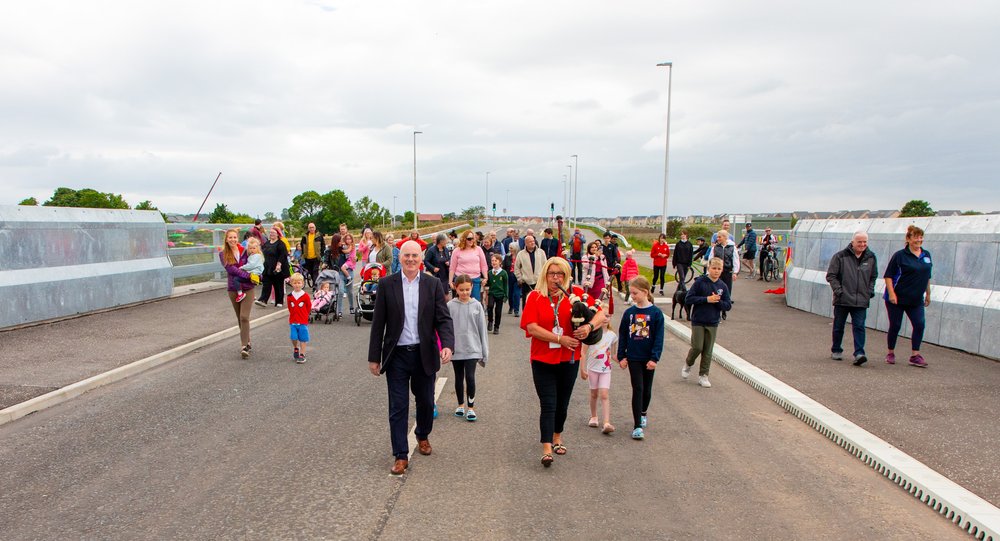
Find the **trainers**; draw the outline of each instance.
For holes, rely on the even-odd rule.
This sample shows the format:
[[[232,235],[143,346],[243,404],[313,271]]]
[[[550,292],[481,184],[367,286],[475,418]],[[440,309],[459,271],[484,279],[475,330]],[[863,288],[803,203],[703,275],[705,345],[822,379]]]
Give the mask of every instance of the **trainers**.
[[[298,364],[303,364],[307,361],[305,356],[303,355],[301,355],[294,361]]]
[[[239,303],[243,301],[246,297],[246,293],[242,291],[238,292],[235,298],[235,302]]]
[[[644,439],[644,432],[642,428],[635,428],[632,433],[631,437],[636,440],[640,440]]]
[[[727,320],[727,312],[725,311],[724,310],[721,314],[721,319],[723,320]]]
[[[494,335],[498,335],[499,333],[499,327],[495,327],[492,332],[493,332]]]
[[[275,303],[275,308],[283,308],[283,304],[279,303],[277,303],[276,305]]]
[[[475,412],[475,411],[470,408],[466,413],[465,417],[467,421],[471,422],[475,422],[477,420],[477,416]]]
[[[712,386],[707,376],[700,376],[699,379],[699,385],[704,388],[709,388]]]
[[[926,367],[929,365],[919,353],[914,355],[909,358],[909,364],[912,366],[922,367]]]
[[[681,377],[684,379],[688,379],[691,372],[692,366],[685,364],[682,368],[681,373]]]
[[[894,353],[888,353],[884,361],[888,364],[895,364],[895,357]]]
[[[647,418],[647,416],[643,415],[640,418],[640,427],[642,428],[646,428],[648,423]]]
[[[438,418],[439,414],[437,405],[435,403],[433,410],[433,418],[436,419]]]
[[[245,347],[241,348],[240,353],[242,359],[246,359],[250,357],[250,351],[247,347],[243,346]]]
[[[856,366],[861,366],[867,362],[867,358],[865,354],[862,353],[855,356],[854,359],[853,365]]]
[[[464,417],[465,415],[465,410],[463,406],[459,406],[454,410],[454,415],[457,417]]]
[[[265,307],[267,306],[267,304],[259,300],[257,300],[253,303],[258,306]]]
[[[843,360],[843,356],[842,352],[832,352],[831,355],[831,359],[837,361],[841,361]]]

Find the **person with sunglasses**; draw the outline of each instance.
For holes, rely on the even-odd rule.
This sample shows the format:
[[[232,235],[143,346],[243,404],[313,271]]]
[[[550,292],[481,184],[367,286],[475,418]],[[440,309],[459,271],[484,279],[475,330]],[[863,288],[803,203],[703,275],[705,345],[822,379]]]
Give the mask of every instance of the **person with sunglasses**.
[[[448,273],[448,282],[454,288],[455,276],[465,274],[472,278],[473,283],[472,298],[481,302],[481,284],[488,271],[485,253],[477,246],[477,238],[474,232],[470,229],[465,231],[460,235],[458,247],[452,253]]]

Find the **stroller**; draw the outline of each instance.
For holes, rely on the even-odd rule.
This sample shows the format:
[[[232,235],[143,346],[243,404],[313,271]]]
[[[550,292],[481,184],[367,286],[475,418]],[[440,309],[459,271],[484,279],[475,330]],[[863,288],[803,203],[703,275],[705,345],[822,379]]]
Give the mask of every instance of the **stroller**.
[[[313,291],[314,296],[313,307],[310,315],[312,321],[318,321],[322,319],[324,323],[328,324],[340,318],[337,308],[339,303],[342,290],[342,276],[337,270],[331,269],[324,269],[318,274],[316,286]],[[331,295],[321,297],[319,293],[324,283],[328,283]]]
[[[355,314],[355,321],[357,326],[360,326],[362,318],[370,322],[373,317],[378,281],[381,277],[385,276],[385,270],[384,266],[378,263],[368,263],[361,272],[361,283],[356,293]]]

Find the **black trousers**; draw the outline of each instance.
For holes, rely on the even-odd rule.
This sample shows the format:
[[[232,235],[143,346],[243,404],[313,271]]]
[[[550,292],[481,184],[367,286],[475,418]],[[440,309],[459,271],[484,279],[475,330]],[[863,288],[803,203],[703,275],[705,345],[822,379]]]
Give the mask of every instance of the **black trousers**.
[[[651,398],[652,383],[655,374],[655,370],[647,370],[646,365],[648,361],[633,361],[629,360],[628,366],[632,388],[632,398],[631,403],[634,422],[634,428],[641,428],[641,416],[645,415],[648,409]]]
[[[475,373],[477,365],[478,359],[453,359],[451,362],[453,366],[455,374],[455,387],[457,400],[459,405],[467,403],[469,408],[473,408],[476,391]]]
[[[662,290],[665,284],[666,265],[661,266],[653,266],[653,279],[651,285],[654,289],[659,278],[660,288]]]
[[[720,276],[720,279],[726,284],[729,291],[730,299],[734,298],[733,297],[733,275],[732,271],[723,271]]]
[[[398,459],[409,459],[408,437],[409,392],[413,392],[416,408],[416,424],[415,435],[418,440],[426,440],[433,428],[434,386],[436,375],[426,375],[417,347],[410,349],[406,346],[397,346],[392,353],[385,373],[388,391],[388,407],[391,443],[393,456]]]
[[[501,315],[503,310],[504,299],[495,297],[492,295],[488,295],[487,318],[488,316],[488,328],[490,329],[499,327],[501,319]]]
[[[570,256],[571,276],[572,280],[577,284],[582,283],[582,262],[581,264],[582,254],[580,253],[572,253]]]
[[[553,443],[553,434],[563,432],[570,400],[579,369],[577,362],[563,362],[556,364],[549,364],[533,360],[531,362],[533,379],[540,406],[539,426],[541,443]]]
[[[308,273],[312,279],[314,284],[318,275],[320,263],[320,259],[316,258],[317,259],[304,259],[304,265],[305,269]]]
[[[535,287],[532,283],[531,285],[527,284],[519,284],[521,289],[520,306],[522,311],[526,303],[526,300],[529,294]]]
[[[262,290],[258,300],[266,304],[269,300],[273,291],[275,300],[275,304],[283,304],[285,301],[284,277],[279,274],[264,274],[262,277]]]

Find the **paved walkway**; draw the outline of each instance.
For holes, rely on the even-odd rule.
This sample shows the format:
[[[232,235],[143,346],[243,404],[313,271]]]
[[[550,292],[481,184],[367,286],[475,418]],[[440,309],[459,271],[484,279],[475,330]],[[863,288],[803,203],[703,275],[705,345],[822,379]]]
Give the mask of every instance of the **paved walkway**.
[[[548,470],[538,465],[537,406],[526,357],[528,347],[513,318],[506,318],[499,338],[493,336],[491,364],[479,371],[478,423],[469,423],[449,415],[454,403],[450,368],[440,373],[447,378],[433,435],[434,455],[414,457],[406,477],[391,478],[384,381],[367,373],[366,352],[369,324],[338,323],[314,326],[309,364],[298,366],[291,362],[285,324],[269,323],[254,331],[252,360],[240,361],[235,338],[198,350],[174,362],[0,427],[0,527],[5,539],[66,538],[322,538],[387,539],[476,537],[494,539],[702,538],[707,539],[965,539],[959,529],[725,371],[714,371],[712,390],[679,379],[680,358],[687,346],[669,336],[662,368],[656,379],[647,439],[639,443],[628,438],[629,388],[622,371],[612,377],[613,420],[620,430],[608,438],[587,427],[586,385],[578,380],[565,437],[570,452]],[[169,328],[176,298],[147,313],[149,306],[125,309],[146,318],[101,313],[94,320],[114,319],[123,337],[147,327]],[[233,318],[222,291],[193,296],[223,323]],[[111,334],[102,341],[79,337],[76,357],[95,358],[117,340]],[[72,336],[66,326],[108,326],[71,319],[49,328],[49,335]],[[148,340],[163,350],[166,332]]]

